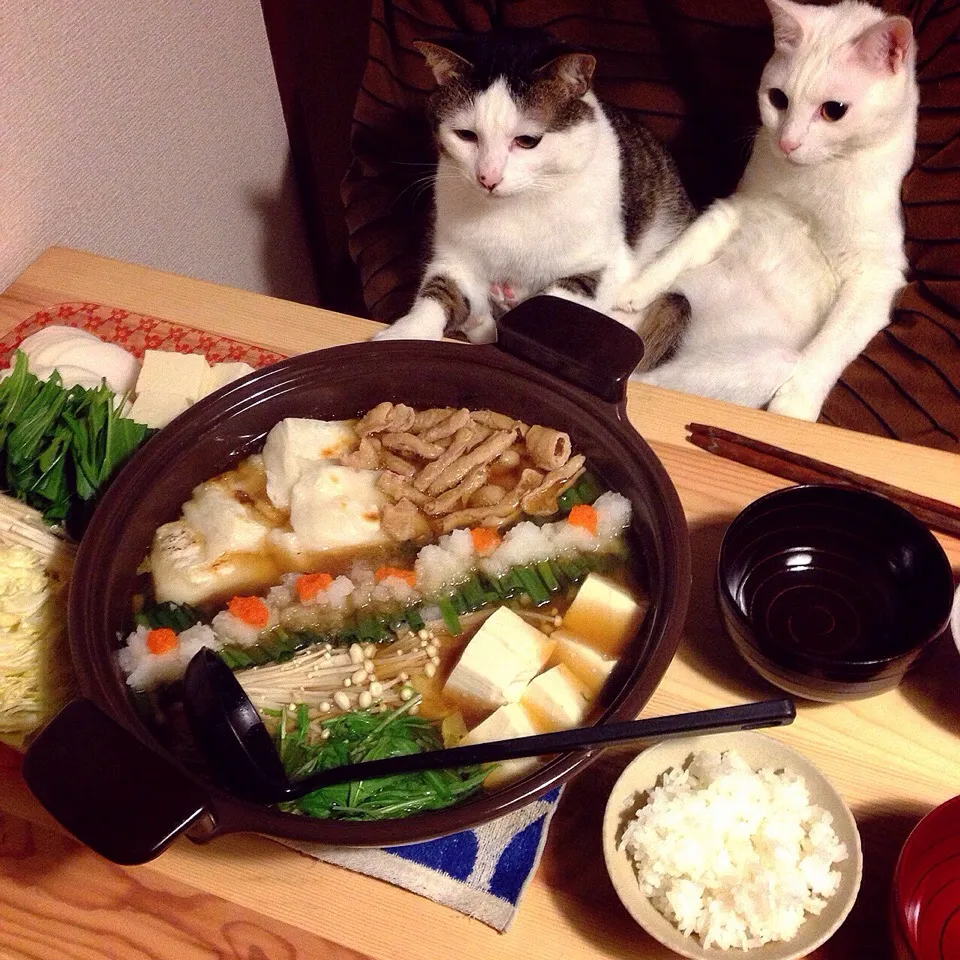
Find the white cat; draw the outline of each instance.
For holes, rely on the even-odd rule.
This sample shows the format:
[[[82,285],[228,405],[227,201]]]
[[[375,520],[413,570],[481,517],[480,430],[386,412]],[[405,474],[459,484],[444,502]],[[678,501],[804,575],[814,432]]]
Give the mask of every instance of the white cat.
[[[918,94],[915,76],[915,49],[910,22],[857,0],[844,0],[831,7],[803,5],[785,0],[767,0],[774,24],[775,52],[764,70],[758,94],[762,124],[743,178],[732,196],[713,204],[654,262],[625,287],[618,299],[620,309],[639,311],[667,290],[682,293],[690,301],[691,317],[679,348],[667,362],[637,379],[671,388],[726,400],[815,421],[827,395],[847,366],[889,321],[893,299],[903,284],[906,267],[900,187],[914,156]]]
[[[538,30],[497,31],[443,43],[418,43],[439,84],[428,106],[439,154],[436,180],[433,254],[411,312],[377,335],[377,339],[441,337],[446,328],[461,329],[476,343],[496,339],[493,310],[544,291],[610,311],[617,292],[639,264],[645,263],[676,237],[694,214],[670,158],[650,132],[621,112],[600,103],[589,88],[596,60],[587,53],[575,52]]]

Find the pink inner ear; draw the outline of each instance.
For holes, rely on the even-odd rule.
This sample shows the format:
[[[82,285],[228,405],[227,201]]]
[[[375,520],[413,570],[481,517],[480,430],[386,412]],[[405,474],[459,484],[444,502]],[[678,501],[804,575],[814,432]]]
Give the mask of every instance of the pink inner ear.
[[[912,38],[912,26],[905,17],[890,17],[870,28],[854,41],[854,51],[858,59],[866,66],[874,71],[896,73],[905,60]]]

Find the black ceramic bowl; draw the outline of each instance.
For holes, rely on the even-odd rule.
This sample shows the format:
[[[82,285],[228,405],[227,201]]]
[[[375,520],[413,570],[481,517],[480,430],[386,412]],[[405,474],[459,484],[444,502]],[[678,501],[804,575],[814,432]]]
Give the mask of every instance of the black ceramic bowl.
[[[823,702],[869,697],[895,687],[925,647],[944,630],[950,614],[952,579],[948,558],[933,535],[912,515],[882,496],[842,486],[806,485],[775,491],[750,504],[729,526],[721,546],[718,567],[719,602],[726,627],[741,655],[764,677],[794,695]]]

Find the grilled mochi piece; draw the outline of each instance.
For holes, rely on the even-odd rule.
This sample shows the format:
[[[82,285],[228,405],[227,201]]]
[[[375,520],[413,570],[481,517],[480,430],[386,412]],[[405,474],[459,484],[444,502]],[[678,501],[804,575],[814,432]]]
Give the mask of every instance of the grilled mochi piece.
[[[553,641],[507,607],[501,607],[487,619],[467,645],[443,688],[444,697],[458,704],[466,712],[474,715],[488,713],[506,704],[518,701],[529,683],[544,667],[553,649]]]
[[[280,576],[270,553],[264,552],[231,553],[210,562],[206,556],[206,546],[200,534],[183,519],[160,526],[155,534],[149,562],[156,599],[161,602],[195,605],[223,601],[234,595],[257,589],[262,583],[275,581]]]
[[[324,463],[319,463],[307,469],[292,488],[290,502],[290,525],[302,549],[317,552],[390,542],[390,538],[381,528],[381,509],[386,500],[377,486],[378,472]]]
[[[293,488],[310,467],[324,461],[333,460],[354,449],[358,442],[352,421],[328,421],[299,418],[287,418],[272,428],[266,438],[263,450],[263,457],[267,479],[266,488],[269,499],[277,508],[290,509]]]
[[[646,612],[646,605],[642,605],[618,584],[596,573],[590,573],[581,585],[577,594],[563,618],[562,625],[563,629],[587,642],[604,655],[617,657],[627,641],[641,623]]]
[[[534,735],[542,731],[537,729],[524,707],[516,702],[499,708],[485,720],[468,733],[457,745],[462,746]],[[535,768],[539,762],[537,758],[533,757],[500,762],[484,780],[484,786],[492,788],[518,778]]]

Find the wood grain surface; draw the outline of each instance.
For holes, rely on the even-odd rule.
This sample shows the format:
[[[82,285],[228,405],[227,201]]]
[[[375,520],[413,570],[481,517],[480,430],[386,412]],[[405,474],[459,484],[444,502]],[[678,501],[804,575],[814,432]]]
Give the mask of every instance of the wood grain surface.
[[[259,836],[232,836],[201,847],[182,839],[155,862],[135,869],[111,865],[60,833],[28,793],[9,754],[0,761],[0,959],[105,958],[291,960],[295,958],[417,960],[578,960],[582,958],[664,958],[672,956],[643,933],[620,906],[603,868],[599,825],[607,792],[631,754],[623,750],[607,754],[566,790],[554,820],[541,867],[524,896],[518,918],[506,936],[407,891],[304,856]],[[757,471],[707,455],[684,442],[684,425],[692,420],[715,424],[823,459],[939,499],[960,504],[960,457],[637,385],[630,385],[628,419],[651,443],[678,488],[689,522],[694,564],[693,600],[681,649],[643,714],[650,716],[769,697],[779,693],[742,663],[721,628],[714,598],[714,566],[724,527],[750,500],[784,483]],[[905,836],[922,815],[960,790],[960,655],[945,637],[898,689],[869,700],[835,705],[799,704],[797,723],[772,733],[810,757],[844,795],[857,819],[864,843],[865,879],[856,907],[837,935],[812,956],[821,960],[881,960],[889,955],[885,912],[894,862]],[[55,247],[44,254],[0,298],[0,334],[45,306],[81,300],[138,311],[291,353],[367,338],[377,326],[370,322]],[[942,536],[955,571],[960,569],[960,541]]]

